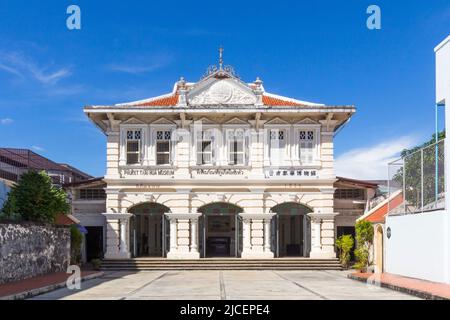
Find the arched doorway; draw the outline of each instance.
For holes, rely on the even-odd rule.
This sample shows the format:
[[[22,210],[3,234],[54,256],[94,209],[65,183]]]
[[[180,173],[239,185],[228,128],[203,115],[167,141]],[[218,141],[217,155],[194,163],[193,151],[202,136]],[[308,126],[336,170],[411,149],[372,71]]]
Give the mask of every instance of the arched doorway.
[[[242,250],[242,221],[239,215],[244,209],[229,203],[219,202],[206,205],[198,209],[198,212],[202,214],[199,220],[199,249],[201,257],[205,258],[214,257],[239,257]]]
[[[378,273],[382,273],[383,271],[383,228],[380,224],[376,227],[376,231],[375,254],[375,267],[376,265],[375,272]]]
[[[169,238],[170,234],[169,229],[169,224],[165,216],[165,212],[170,212],[169,208],[163,205],[156,203],[143,203],[138,205],[137,205],[128,210],[133,215],[130,219],[130,250],[133,257],[165,257],[169,248]]]
[[[304,205],[292,202],[280,204],[272,208],[271,212],[276,214],[272,220],[271,231],[271,242],[272,250],[276,257],[307,257],[309,254],[311,245],[310,241],[311,237],[311,225],[309,216],[307,214],[313,211],[308,207]]]

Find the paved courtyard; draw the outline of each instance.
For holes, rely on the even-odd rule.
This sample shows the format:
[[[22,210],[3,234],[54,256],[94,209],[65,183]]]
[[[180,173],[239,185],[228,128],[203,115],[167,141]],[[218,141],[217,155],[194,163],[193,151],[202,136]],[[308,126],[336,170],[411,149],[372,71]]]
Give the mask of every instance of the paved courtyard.
[[[81,290],[76,291],[61,289],[33,298],[36,299],[125,299],[138,300],[142,299],[175,300],[200,300],[204,299],[221,300],[238,300],[242,299],[255,300],[274,300],[279,299],[283,300],[296,299],[312,300],[379,299],[418,299],[412,296],[387,289],[369,285],[346,278],[347,272],[331,271],[149,271],[140,273],[120,272],[108,272],[102,277],[81,283]]]

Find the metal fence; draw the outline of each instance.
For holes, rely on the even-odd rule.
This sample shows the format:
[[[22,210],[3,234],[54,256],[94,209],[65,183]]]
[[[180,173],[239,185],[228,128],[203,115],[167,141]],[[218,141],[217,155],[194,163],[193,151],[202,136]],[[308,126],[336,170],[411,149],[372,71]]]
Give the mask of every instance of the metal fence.
[[[394,206],[390,201],[389,206],[389,214],[402,214],[417,213],[436,210],[445,208],[444,171],[444,153],[445,139],[414,151],[406,155],[402,158],[389,163],[388,168],[388,184],[390,197],[401,190],[402,204]]]

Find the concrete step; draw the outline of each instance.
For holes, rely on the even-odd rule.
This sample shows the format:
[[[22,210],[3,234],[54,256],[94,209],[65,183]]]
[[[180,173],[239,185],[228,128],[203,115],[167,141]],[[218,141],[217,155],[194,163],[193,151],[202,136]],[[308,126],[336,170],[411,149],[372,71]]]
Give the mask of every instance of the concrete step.
[[[259,260],[253,259],[249,260],[245,259],[222,259],[218,258],[210,259],[185,260],[152,259],[150,258],[136,258],[138,259],[116,260],[103,260],[101,268],[103,270],[142,271],[147,270],[343,270],[338,259],[318,259],[298,258],[276,259],[267,259]]]
[[[182,259],[178,260],[160,259],[128,259],[124,260],[103,260],[103,263],[113,263],[117,264],[136,263],[147,263],[170,264],[174,264],[193,263],[198,264],[221,263],[227,263],[231,264],[238,263],[275,263],[279,264],[288,263],[339,263],[339,259],[282,259],[284,260],[274,259],[255,260],[245,259],[204,259],[188,260]]]
[[[171,271],[178,271],[187,270],[192,271],[199,270],[262,270],[289,270],[293,271],[298,270],[336,270],[341,272],[342,268],[338,266],[330,267],[332,266],[326,267],[327,266],[313,267],[300,266],[294,267],[247,267],[241,266],[225,267],[185,267],[181,266],[179,267],[162,267],[144,268],[122,267],[117,267],[101,268],[102,271],[162,271],[166,270]]]
[[[174,266],[163,266],[159,265],[149,266],[143,266],[123,265],[119,266],[115,265],[103,266],[102,265],[101,269],[112,269],[110,268],[118,269],[122,268],[145,269],[157,269],[172,268],[176,269],[187,268],[191,269],[214,268],[226,269],[231,268],[249,268],[247,269],[254,268],[290,268],[294,269],[301,268],[341,268],[341,265],[311,265],[307,266],[303,265],[274,266],[260,265],[244,265],[236,266],[238,265],[231,266],[223,265],[201,266],[184,265]]]

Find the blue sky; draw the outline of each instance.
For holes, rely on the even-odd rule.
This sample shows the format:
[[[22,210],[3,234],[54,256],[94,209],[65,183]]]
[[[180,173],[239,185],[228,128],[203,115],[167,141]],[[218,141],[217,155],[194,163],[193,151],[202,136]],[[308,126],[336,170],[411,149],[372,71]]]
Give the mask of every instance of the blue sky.
[[[267,91],[304,100],[329,104],[355,104],[358,109],[357,114],[335,140],[337,173],[358,178],[385,178],[385,163],[402,149],[427,139],[434,131],[434,81],[435,68],[433,48],[450,33],[450,3],[446,0],[416,1],[371,1],[357,0],[335,1],[164,1],[46,1],[0,0],[0,146],[31,148],[55,161],[69,163],[96,176],[104,175],[105,166],[105,137],[85,117],[81,110],[84,105],[117,103],[146,98],[168,92],[181,75],[189,81],[197,81],[209,65],[217,62],[217,48],[223,44],[225,63],[233,65],[243,80],[250,82],[260,76]],[[369,30],[366,26],[366,9],[371,4],[379,4],[382,14],[382,30]],[[66,8],[75,3],[81,8],[82,30],[68,30],[66,26]]]

